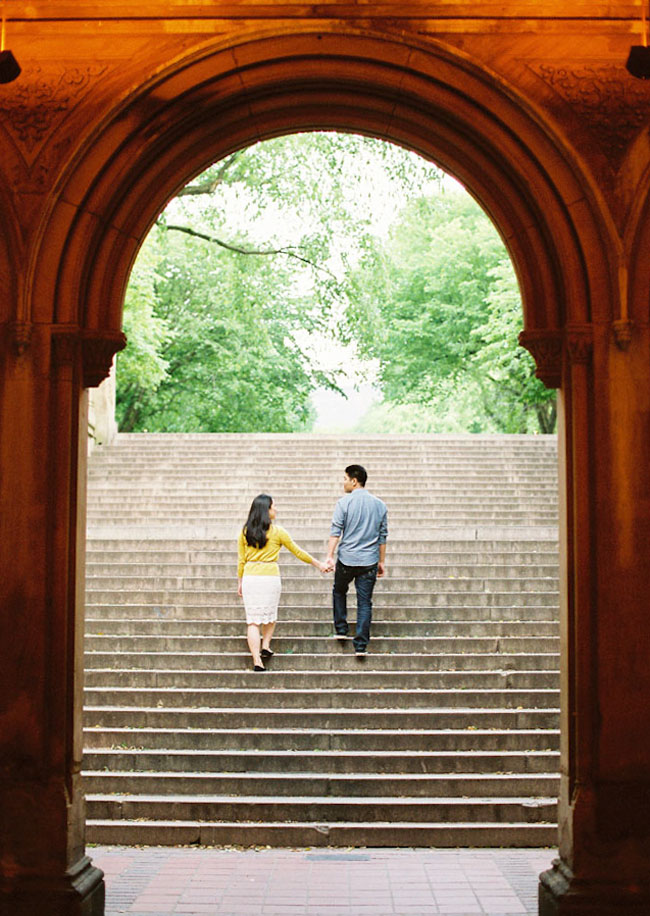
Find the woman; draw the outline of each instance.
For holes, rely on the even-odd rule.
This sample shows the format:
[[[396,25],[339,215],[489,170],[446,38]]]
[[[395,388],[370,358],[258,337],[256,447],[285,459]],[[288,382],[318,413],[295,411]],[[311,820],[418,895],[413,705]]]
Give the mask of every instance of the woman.
[[[253,500],[247,520],[238,538],[238,596],[243,597],[246,614],[248,645],[253,659],[254,671],[264,671],[263,659],[269,658],[274,654],[270,645],[277,618],[277,612],[281,591],[281,580],[277,560],[281,547],[285,546],[301,560],[312,565],[322,573],[328,571],[325,566],[295,544],[287,531],[274,523],[276,512],[271,496],[260,494]]]

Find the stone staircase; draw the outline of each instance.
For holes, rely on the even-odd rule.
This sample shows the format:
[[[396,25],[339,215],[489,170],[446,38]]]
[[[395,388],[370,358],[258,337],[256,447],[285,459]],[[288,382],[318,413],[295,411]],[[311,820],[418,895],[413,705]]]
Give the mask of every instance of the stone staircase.
[[[85,773],[89,843],[319,846],[554,846],[558,779],[558,601],[556,445],[554,437],[422,436],[156,435],[124,435],[92,456],[89,475],[85,719]],[[241,602],[236,595],[236,538],[253,496],[265,490],[275,498],[279,520],[314,556],[324,556],[333,504],[340,495],[343,467],[355,461],[368,467],[368,488],[386,501],[389,509],[388,576],[377,583],[370,655],[362,662],[331,637],[331,579],[282,552],[283,593],[272,658],[264,675],[251,671]]]

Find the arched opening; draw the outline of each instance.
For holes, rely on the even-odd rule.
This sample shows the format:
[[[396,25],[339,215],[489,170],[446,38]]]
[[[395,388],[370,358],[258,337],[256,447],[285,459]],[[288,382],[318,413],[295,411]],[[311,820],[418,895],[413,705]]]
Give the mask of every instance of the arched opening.
[[[347,133],[321,131],[290,134],[259,142],[220,160],[186,186],[162,213],[136,260],[126,299],[125,330],[131,338],[129,348],[117,357],[117,417],[120,431],[215,432],[553,432],[555,392],[533,378],[534,361],[516,342],[524,321],[517,282],[508,253],[488,217],[458,182],[417,154],[383,140]],[[327,406],[328,423],[314,417],[312,395]],[[353,399],[351,404],[337,389],[342,382]],[[352,428],[370,408],[372,412],[359,429]]]
[[[80,322],[84,328],[118,328],[124,289],[135,254],[158,213],[178,189],[212,162],[259,139],[306,129],[348,130],[386,139],[419,152],[459,179],[479,201],[501,233],[512,257],[521,286],[526,331],[553,330],[592,319],[590,286],[607,281],[606,229],[590,215],[590,198],[597,195],[530,113],[491,77],[441,48],[439,54],[382,40],[315,33],[252,41],[238,48],[212,52],[199,61],[178,63],[172,75],[160,77],[116,114],[69,173],[52,216],[56,242],[48,235],[47,258],[42,251],[34,282],[44,309],[53,299],[56,287],[75,291],[57,304],[60,321]],[[604,248],[597,262],[578,238],[584,233]],[[48,283],[46,267],[60,265]]]
[[[175,191],[212,161],[257,139],[301,129],[355,130],[402,144],[438,162],[470,188],[499,228],[515,263],[524,302],[525,340],[536,357],[540,376],[552,386],[574,371],[574,384],[588,385],[586,364],[591,342],[591,322],[611,319],[616,273],[607,225],[599,214],[597,190],[546,125],[501,81],[441,46],[432,49],[376,37],[306,32],[247,40],[235,48],[212,48],[176,63],[127,100],[122,107],[102,123],[61,180],[28,277],[29,301],[37,303],[26,319],[51,326],[56,360],[64,367],[63,383],[75,356],[68,340],[82,347],[85,386],[98,383],[120,341],[121,308],[125,286],[137,250],[158,212]],[[584,578],[567,581],[578,564],[589,570],[589,543],[584,530],[575,538],[575,514],[588,515],[586,484],[575,471],[575,441],[588,442],[590,434],[587,414],[575,421],[577,403],[567,389],[560,456],[564,509],[561,522],[563,628],[571,651],[575,595],[591,588]],[[70,483],[55,511],[77,511],[75,484],[83,472],[83,458],[67,467],[63,458],[51,479]],[[562,723],[563,741],[573,761],[577,740],[573,715],[577,692],[565,667],[565,706]],[[51,552],[63,555],[74,586],[76,551],[52,538]],[[80,726],[78,698],[71,688],[69,702],[75,738],[70,740],[69,756]],[[575,770],[564,774],[564,798],[567,805],[575,787]],[[73,429],[78,410],[73,393],[67,419]],[[69,432],[68,449],[74,449],[76,433]]]
[[[399,785],[403,805],[412,791],[419,793],[410,813],[421,807],[431,843],[440,810],[432,805],[444,785],[444,775],[435,769],[453,756],[453,743],[441,753],[440,721],[456,722],[458,730],[463,731],[463,714],[454,716],[449,698],[461,684],[469,691],[455,694],[461,706],[480,706],[481,699],[496,702],[497,697],[508,711],[503,713],[503,727],[496,712],[475,708],[465,713],[470,735],[457,735],[458,770],[448,775],[454,803],[460,808],[463,796],[478,792],[479,778],[472,770],[473,758],[480,758],[484,744],[491,753],[485,755],[486,765],[492,767],[500,749],[503,754],[502,769],[520,773],[524,766],[536,766],[536,786],[529,791],[532,797],[515,816],[515,803],[505,800],[505,796],[525,796],[533,780],[529,777],[504,777],[501,782],[492,774],[493,794],[501,798],[499,812],[490,825],[476,823],[477,839],[489,846],[497,836],[500,845],[555,844],[551,798],[557,796],[555,745],[557,737],[550,724],[555,715],[557,680],[555,598],[557,560],[554,475],[548,473],[555,459],[554,443],[472,442],[434,442],[415,438],[410,449],[405,441],[385,443],[383,455],[378,441],[353,442],[337,436],[335,442],[315,438],[309,445],[298,435],[290,443],[279,437],[256,445],[254,437],[246,444],[226,436],[212,442],[209,436],[190,436],[185,444],[173,437],[122,436],[111,460],[109,455],[97,456],[98,464],[92,467],[95,499],[90,500],[89,585],[87,612],[88,643],[92,648],[87,673],[89,716],[91,747],[86,764],[89,821],[88,830],[93,842],[103,837],[118,843],[120,829],[127,842],[144,842],[154,829],[153,819],[163,819],[170,825],[166,835],[158,828],[158,841],[168,843],[181,836],[183,842],[194,842],[193,836],[207,836],[208,827],[190,826],[190,818],[184,818],[186,834],[181,834],[171,818],[144,814],[143,801],[135,798],[147,783],[158,796],[182,794],[172,784],[181,785],[179,769],[184,765],[189,771],[199,756],[191,744],[202,739],[190,731],[183,744],[183,719],[189,720],[191,705],[218,707],[221,718],[237,723],[255,717],[259,730],[284,727],[285,734],[275,736],[265,732],[258,737],[262,746],[245,756],[251,735],[237,733],[235,723],[216,754],[202,748],[201,767],[212,767],[192,781],[200,785],[228,786],[228,794],[237,797],[240,838],[242,843],[266,836],[281,846],[293,835],[314,846],[326,836],[331,845],[339,845],[345,835],[350,843],[374,845],[367,820],[361,813],[360,795],[386,795],[392,776]],[[371,658],[361,670],[349,650],[346,654],[331,638],[331,581],[319,583],[313,573],[284,554],[281,566],[284,585],[280,626],[277,630],[271,682],[262,685],[250,674],[241,611],[234,594],[232,569],[227,573],[227,562],[256,487],[272,494],[279,507],[280,523],[317,558],[323,556],[333,506],[340,494],[341,461],[330,457],[329,452],[347,456],[343,466],[355,457],[371,470],[370,491],[388,501],[390,520],[389,575],[376,591]],[[327,816],[324,803],[320,800],[319,832],[314,832],[309,814],[300,816],[301,828],[287,825],[279,830],[278,797],[286,798],[287,770],[297,772],[295,796],[325,795],[317,788],[327,784],[331,798]],[[160,751],[151,730],[157,718],[171,725],[174,711],[151,708],[171,705],[168,689],[172,685],[186,697],[184,716],[178,715],[172,751]],[[521,538],[503,532],[508,517],[499,493],[485,492],[499,486],[501,478],[517,479],[525,492],[523,499],[512,484],[510,501],[514,526],[525,512],[529,527],[536,526],[536,537],[525,531],[526,543],[512,544]],[[220,286],[218,271],[211,271],[208,285],[200,280],[202,268],[196,264],[179,289],[173,282],[177,297],[183,301],[182,316],[187,315],[187,298],[193,298],[195,283],[200,291],[200,309],[213,294],[210,285]],[[350,722],[348,732],[372,726],[373,734],[366,737],[377,754],[362,756],[363,734],[346,734],[345,714],[339,709],[341,692],[347,709],[360,703],[361,688],[366,691],[365,712],[357,723]],[[251,794],[267,797],[266,822],[253,834],[244,806]],[[527,745],[521,755],[516,754],[515,709],[526,707],[531,731],[539,724],[537,735],[526,734]],[[125,804],[140,803],[140,824],[126,823],[132,819],[125,814],[121,825],[113,813],[122,807],[121,800],[105,797],[113,789],[129,797]],[[340,824],[334,823],[330,834],[324,825],[333,821],[346,801],[356,810],[353,819],[367,822],[345,833]],[[513,670],[526,665],[525,653],[508,655],[509,649],[529,638],[537,672]],[[219,292],[214,292],[214,311],[235,317],[234,292],[221,306]],[[395,735],[395,729],[406,728],[416,719],[431,730],[429,735]],[[216,804],[210,826],[216,843],[225,830]],[[391,816],[378,813],[390,810],[387,799],[374,805],[379,821],[399,817],[395,800]],[[180,476],[181,445],[189,469],[193,460],[201,467],[200,473],[186,472],[185,483]],[[108,713],[114,726],[120,716],[121,729],[100,728],[106,716],[102,706],[128,707]],[[445,829],[446,843],[454,837],[459,844],[471,843],[470,833]],[[229,714],[220,707],[243,686],[237,710]],[[393,825],[393,844],[407,843],[408,829]],[[527,579],[522,588],[541,591],[533,607],[533,597],[519,594],[515,583]],[[182,260],[160,272],[176,278],[185,270]],[[431,726],[425,725],[426,713],[417,707],[426,700],[431,706],[444,705],[445,710],[429,709]],[[530,704],[541,698],[540,688],[548,690],[547,708],[530,709]],[[446,474],[444,454],[457,455],[457,467]],[[110,485],[100,491],[100,470],[110,468]],[[409,539],[415,546],[407,581],[398,570],[409,565]],[[489,639],[492,635],[502,636],[503,655],[499,656]],[[472,580],[474,566],[482,564],[487,582]],[[298,735],[282,719],[283,710],[287,721],[302,722],[303,735]],[[324,740],[348,754],[323,754]],[[533,471],[534,452],[544,467],[526,480],[526,470]],[[201,606],[209,589],[215,590],[213,609]],[[164,528],[182,527],[189,544]],[[545,825],[525,823],[532,813],[545,819]],[[186,221],[169,211],[166,222],[174,225]],[[272,713],[266,716],[260,707],[260,694],[263,704],[273,703]],[[154,481],[166,479],[162,465],[168,468],[168,483],[156,489]],[[473,473],[484,473],[483,488],[471,479]],[[218,235],[236,242],[221,226],[212,230]],[[507,464],[501,469],[495,454],[508,454]],[[426,232],[426,215],[418,214],[419,230]],[[482,675],[468,670],[482,663],[488,670]],[[498,240],[490,232],[490,251],[497,250]],[[322,721],[330,716],[332,734],[327,734]],[[188,364],[200,360],[194,344]],[[112,645],[123,652],[113,660],[109,655]],[[294,481],[286,481],[287,463],[293,469]],[[224,463],[221,473],[215,469],[218,452]],[[490,610],[480,610],[481,590]],[[391,703],[393,722],[385,709],[374,708]],[[127,618],[129,604],[138,615],[136,620]],[[193,428],[173,426],[171,431],[194,432]],[[274,294],[270,287],[260,298],[264,302]],[[191,789],[184,800],[188,809],[193,801]],[[402,745],[400,755],[390,744],[396,740]],[[495,731],[487,735],[485,722],[493,723]],[[262,247],[274,247],[281,242],[266,240]],[[199,555],[195,569],[187,556]],[[311,701],[328,712],[310,710]],[[505,824],[500,828],[495,826],[503,811]],[[483,235],[476,222],[470,223],[478,236]],[[120,534],[111,531],[111,514]],[[253,242],[240,242],[248,248],[261,247]],[[491,543],[488,531],[490,519],[494,526]],[[299,704],[298,690],[305,690],[303,703]],[[415,765],[419,776],[407,780]],[[345,745],[347,741],[359,752],[356,756]],[[515,559],[508,552],[521,551],[522,557]],[[420,839],[424,838],[423,823],[418,824]],[[539,692],[523,693],[524,681],[527,687]],[[96,812],[101,808],[104,813],[99,824]],[[203,177],[196,182],[200,189],[207,181]],[[314,731],[312,748],[306,735]],[[348,776],[342,776],[340,768],[344,762]],[[226,379],[221,393],[229,396]],[[476,802],[471,814],[479,820]],[[553,600],[551,612],[542,604]],[[141,709],[149,706],[150,721]],[[259,776],[263,762],[270,768]],[[481,692],[488,686],[495,690],[492,694]],[[519,821],[519,829],[512,828],[512,819]],[[170,758],[176,775],[169,774]],[[471,728],[479,728],[480,735],[472,735]],[[159,813],[165,801],[158,799]],[[383,750],[385,759],[382,766],[379,762]],[[464,561],[454,554],[467,554]],[[271,459],[267,469],[263,457]],[[140,646],[143,659],[136,658]],[[272,142],[277,155],[279,143]],[[202,224],[194,222],[192,232]],[[297,704],[289,710],[283,704]],[[438,196],[448,200],[448,192]],[[499,247],[499,258],[506,253]],[[498,597],[487,597],[496,590]],[[501,667],[510,672],[504,677]]]

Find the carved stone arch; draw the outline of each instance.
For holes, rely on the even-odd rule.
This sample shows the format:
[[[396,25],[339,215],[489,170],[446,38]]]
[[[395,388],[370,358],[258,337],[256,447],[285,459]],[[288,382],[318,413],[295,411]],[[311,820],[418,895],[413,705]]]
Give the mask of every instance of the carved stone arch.
[[[127,100],[87,143],[82,157],[70,168],[51,216],[47,257],[35,252],[34,298],[42,305],[49,304],[55,319],[96,333],[119,332],[124,291],[135,255],[159,212],[180,187],[214,161],[257,140],[300,130],[331,129],[363,133],[396,142],[433,160],[462,181],[491,217],[510,251],[521,286],[526,333],[537,338],[549,331],[554,338],[563,326],[608,318],[612,278],[607,230],[599,219],[588,181],[541,120],[498,79],[442,45],[422,47],[383,37],[306,31],[300,33],[247,40],[238,46],[207,49],[178,63]],[[548,383],[559,384],[558,372],[547,374]],[[593,297],[593,289],[609,293]]]
[[[19,225],[11,196],[6,191],[4,186],[0,182],[0,325],[4,324],[10,351],[17,357],[21,357],[30,344],[32,333],[32,325],[25,308],[24,287],[23,277],[18,267],[25,247],[18,230]]]
[[[18,273],[17,267],[19,255],[23,247],[21,238],[18,233],[16,216],[12,200],[7,188],[0,179],[0,321],[16,321],[21,319],[18,295],[19,290]]]
[[[626,278],[626,287],[630,292],[628,309],[629,313],[629,329],[631,338],[634,326],[648,326],[650,322],[650,259],[648,255],[650,248],[650,167],[648,167],[637,187],[635,204],[627,241],[629,248],[629,274]]]

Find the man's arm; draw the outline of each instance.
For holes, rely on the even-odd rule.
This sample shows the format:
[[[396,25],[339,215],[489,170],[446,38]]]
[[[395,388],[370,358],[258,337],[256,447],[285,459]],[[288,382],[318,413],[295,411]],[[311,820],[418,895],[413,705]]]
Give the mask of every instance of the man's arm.
[[[377,576],[379,579],[385,575],[385,562],[386,546],[386,542],[379,544],[379,556]]]
[[[334,569],[335,564],[334,555],[340,536],[335,536],[333,535],[329,537],[328,544],[328,554],[325,562],[326,566],[330,569]]]

